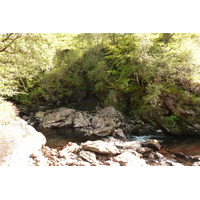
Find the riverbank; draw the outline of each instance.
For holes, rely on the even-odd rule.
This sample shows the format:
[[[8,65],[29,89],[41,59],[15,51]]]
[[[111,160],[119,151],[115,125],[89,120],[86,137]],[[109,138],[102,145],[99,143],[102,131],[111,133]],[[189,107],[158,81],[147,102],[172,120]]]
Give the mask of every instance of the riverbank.
[[[0,129],[1,142],[0,146],[1,148],[0,165],[5,166],[13,166],[17,165],[24,166],[103,166],[167,166],[200,166],[200,156],[196,155],[187,156],[181,152],[172,152],[173,156],[169,156],[169,152],[163,150],[161,145],[157,139],[153,138],[147,138],[143,141],[137,140],[130,140],[130,132],[141,135],[153,131],[147,124],[127,119],[123,114],[112,107],[108,107],[101,109],[96,112],[90,113],[74,110],[76,109],[61,108],[50,110],[36,112],[34,116],[28,120],[29,124],[18,116],[19,110],[11,103],[3,101],[0,105],[1,116],[8,116],[2,119]],[[62,134],[64,135],[68,129],[73,130],[71,136],[74,140],[70,139],[64,144],[58,148],[53,148],[48,145],[48,140],[45,136],[30,125],[36,123],[46,131],[54,130],[59,132],[64,126],[65,130]],[[77,133],[82,138],[78,141]],[[156,131],[157,136],[162,133]],[[23,117],[27,119],[28,116]]]

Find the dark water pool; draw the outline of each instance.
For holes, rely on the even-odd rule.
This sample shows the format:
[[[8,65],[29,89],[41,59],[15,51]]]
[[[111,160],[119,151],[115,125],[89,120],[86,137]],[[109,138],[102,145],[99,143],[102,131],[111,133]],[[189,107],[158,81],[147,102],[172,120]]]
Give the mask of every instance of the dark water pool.
[[[163,140],[162,144],[161,142],[162,148],[163,150],[174,153],[178,152],[182,152],[184,154],[188,156],[200,155],[200,137],[198,136],[187,136],[189,137],[175,138],[171,138]]]
[[[128,136],[128,140],[135,140],[145,142],[147,138],[148,139],[156,139],[160,142],[162,149],[161,147],[161,152],[168,152],[169,154],[173,154],[179,152],[181,152],[186,155],[191,156],[196,155],[200,155],[200,136],[193,136],[175,137],[163,135],[148,135],[138,136],[130,135],[132,136]],[[90,137],[84,136],[83,131],[82,133],[79,129],[67,128],[53,128],[49,129],[40,127],[35,127],[36,129],[44,134],[47,140],[47,144],[46,145],[52,148],[55,148],[60,149],[64,146],[69,142],[75,142],[80,144],[81,142],[85,142],[88,140],[93,140],[100,139],[97,137]]]
[[[88,140],[94,140],[98,138],[96,137],[90,137],[84,136],[83,131],[82,133],[79,129],[67,128],[49,128],[35,127],[36,130],[43,133],[44,136],[46,137],[47,141],[46,145],[52,148],[55,148],[60,149],[64,146],[69,142],[74,142],[78,143],[85,142]]]

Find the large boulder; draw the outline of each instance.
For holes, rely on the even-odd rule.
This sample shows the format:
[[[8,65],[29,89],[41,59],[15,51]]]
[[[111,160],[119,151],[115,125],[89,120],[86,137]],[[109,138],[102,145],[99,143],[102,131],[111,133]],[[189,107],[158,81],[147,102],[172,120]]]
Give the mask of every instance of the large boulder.
[[[99,111],[92,119],[91,124],[94,129],[94,134],[100,136],[105,136],[112,135],[115,129],[122,128],[124,128],[126,125],[125,120],[125,116],[119,111],[114,108],[115,107],[109,106],[111,107],[107,107]],[[118,133],[121,134],[123,133]]]
[[[72,126],[74,121],[75,115],[75,109],[71,109],[62,107],[55,110],[51,113],[47,114],[43,119],[41,123],[41,124],[44,128],[61,127],[65,126],[68,127]]]
[[[23,120],[19,118],[16,118],[16,122],[15,124],[5,125],[0,126],[0,165],[3,166],[27,166],[30,155],[37,151],[41,149],[42,145],[46,144],[46,139],[44,135],[41,133],[36,131],[33,127],[29,125]]]

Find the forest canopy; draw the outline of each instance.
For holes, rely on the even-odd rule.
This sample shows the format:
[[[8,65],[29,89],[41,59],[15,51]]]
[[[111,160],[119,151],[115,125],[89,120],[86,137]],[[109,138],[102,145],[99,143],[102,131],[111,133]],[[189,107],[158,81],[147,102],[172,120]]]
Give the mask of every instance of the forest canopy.
[[[134,115],[147,116],[161,115],[163,120],[167,123],[171,120],[174,124],[179,119],[184,109],[194,109],[198,110],[200,99],[200,34],[186,33],[85,33],[78,34],[60,33],[47,34],[36,33],[0,33],[0,97],[10,99],[21,104],[38,106],[39,105],[72,105],[89,95],[95,96],[98,100],[100,106],[111,105],[124,112]],[[170,103],[169,98],[174,101]]]

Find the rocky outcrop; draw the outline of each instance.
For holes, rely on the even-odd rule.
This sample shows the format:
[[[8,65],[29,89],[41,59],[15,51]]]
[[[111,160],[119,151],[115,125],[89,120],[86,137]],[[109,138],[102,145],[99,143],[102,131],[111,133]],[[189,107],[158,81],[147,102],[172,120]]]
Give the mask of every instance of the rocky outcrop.
[[[134,141],[130,142],[124,142],[116,139],[112,137],[108,138],[107,137],[107,141],[98,140],[94,141],[89,141],[82,143],[79,145],[75,143],[69,142],[62,150],[52,149],[48,147],[44,146],[41,151],[43,153],[37,152],[30,156],[30,161],[31,165],[48,166],[97,166],[101,165],[114,166],[114,165],[119,166],[126,166],[130,165],[137,166],[146,166],[146,163],[144,159],[142,159],[142,155],[136,152],[137,147],[141,146],[138,142]]]
[[[43,135],[42,133],[36,131],[33,127],[29,125],[23,120],[17,117],[16,116],[15,122],[14,124],[6,125],[1,125],[0,128],[0,165],[3,166],[27,166],[30,155],[36,152],[42,148],[42,146],[46,143],[46,139]]]
[[[103,137],[112,135],[125,141],[126,139],[125,133],[127,132],[129,126],[124,115],[113,107],[111,106],[112,107],[107,107],[103,109],[99,110],[99,112],[95,114],[89,114],[85,111],[77,111],[74,109],[64,108],[60,108],[53,110],[47,110],[46,112],[42,111],[37,112],[35,115],[36,120],[38,120],[41,126],[45,128],[62,127],[69,127],[78,128],[84,132],[86,136],[91,136],[93,135]]]
[[[65,126],[67,127],[72,126],[74,121],[75,115],[75,111],[74,109],[64,108],[59,108],[44,116],[41,121],[41,125],[45,128],[57,127],[61,127]],[[36,117],[40,114],[38,113],[36,113]],[[41,114],[41,112],[39,113]]]
[[[111,107],[107,107],[99,111],[92,119],[91,124],[94,129],[94,134],[100,136],[106,136],[110,135],[116,130],[119,128],[123,128],[119,131],[120,130],[116,131],[120,133],[117,134],[123,137],[124,137],[124,134],[122,132],[124,128],[125,131],[126,127],[126,120],[124,115],[119,111],[114,108],[115,107],[109,106]]]

